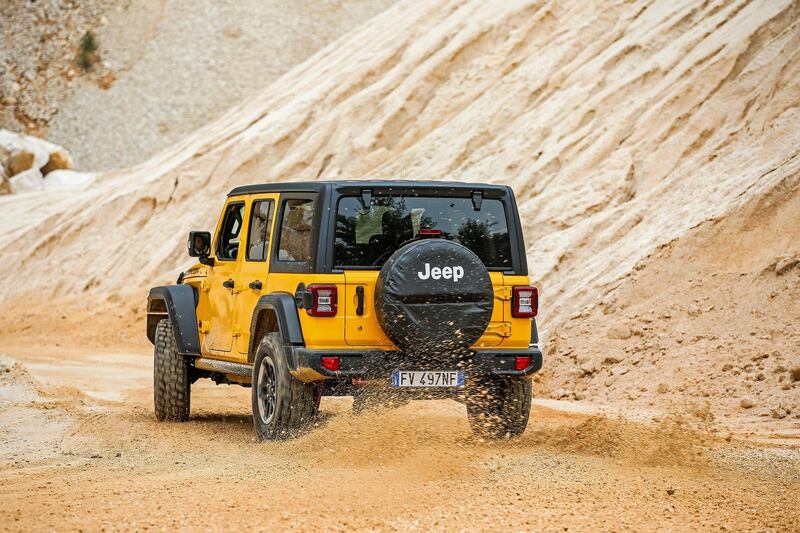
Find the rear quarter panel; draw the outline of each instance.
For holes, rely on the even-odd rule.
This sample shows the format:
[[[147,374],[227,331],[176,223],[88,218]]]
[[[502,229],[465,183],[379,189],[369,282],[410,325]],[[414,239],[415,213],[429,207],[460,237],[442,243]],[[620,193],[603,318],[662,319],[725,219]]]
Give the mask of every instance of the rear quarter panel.
[[[309,316],[305,309],[298,309],[298,314],[303,333],[305,345],[310,348],[323,349],[340,349],[347,346],[344,339],[345,321],[343,298],[345,291],[345,283],[344,274],[319,274],[309,273],[305,274],[291,273],[270,273],[267,279],[267,285],[265,294],[280,292],[295,293],[299,284],[303,283],[307,286],[313,284],[331,284],[337,286],[338,311],[335,317],[317,317]]]

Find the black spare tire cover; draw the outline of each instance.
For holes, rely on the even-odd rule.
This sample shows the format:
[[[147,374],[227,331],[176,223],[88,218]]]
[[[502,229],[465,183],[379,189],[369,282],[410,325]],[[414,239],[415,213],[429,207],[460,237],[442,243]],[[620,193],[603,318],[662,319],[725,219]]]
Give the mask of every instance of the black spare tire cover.
[[[466,247],[451,241],[436,238],[416,241],[399,248],[382,267],[375,287],[375,306],[377,319],[388,337],[400,349],[422,355],[426,354],[463,353],[481,337],[490,321],[494,303],[494,293],[487,269],[478,257]]]

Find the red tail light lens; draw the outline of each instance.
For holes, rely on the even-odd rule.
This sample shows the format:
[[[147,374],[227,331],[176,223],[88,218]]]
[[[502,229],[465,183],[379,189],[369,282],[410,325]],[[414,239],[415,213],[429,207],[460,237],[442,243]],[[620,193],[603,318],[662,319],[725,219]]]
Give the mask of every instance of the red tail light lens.
[[[531,356],[517,356],[515,359],[515,370],[519,371],[524,370],[531,365],[532,360]]]
[[[420,229],[418,233],[418,237],[438,237],[442,236],[443,232],[441,229]]]
[[[324,317],[336,316],[337,312],[338,299],[337,294],[337,287],[334,285],[311,284],[306,288],[307,292],[311,293],[313,300],[312,306],[307,309],[307,314],[311,316]]]
[[[337,356],[322,356],[321,359],[321,365],[326,369],[332,371],[339,371],[340,367],[340,358]]]
[[[526,286],[517,286],[512,288],[512,317],[517,318],[531,318],[536,316],[538,312],[538,291],[536,287]]]

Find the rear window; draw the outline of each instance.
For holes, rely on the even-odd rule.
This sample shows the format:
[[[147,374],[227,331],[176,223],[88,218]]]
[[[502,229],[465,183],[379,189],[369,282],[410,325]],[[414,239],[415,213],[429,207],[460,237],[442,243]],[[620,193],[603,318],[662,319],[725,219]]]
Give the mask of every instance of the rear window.
[[[372,199],[369,210],[364,208],[359,197],[344,197],[339,200],[336,226],[334,260],[337,268],[358,267],[380,267],[401,246],[416,239],[437,236],[460,243],[475,253],[489,269],[503,270],[512,268],[508,228],[503,201],[496,199],[483,199],[480,210],[476,211],[470,198],[400,196],[377,196]]]
[[[284,201],[282,223],[278,246],[278,261],[307,262],[311,257],[311,245],[312,225],[314,213],[314,199],[290,199]]]

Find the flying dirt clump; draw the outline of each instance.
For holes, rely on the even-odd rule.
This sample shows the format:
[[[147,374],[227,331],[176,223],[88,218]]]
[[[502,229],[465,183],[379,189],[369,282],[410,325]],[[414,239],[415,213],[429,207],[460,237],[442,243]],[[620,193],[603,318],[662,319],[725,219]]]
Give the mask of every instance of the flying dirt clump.
[[[594,456],[622,461],[628,464],[640,466],[681,466],[687,468],[706,468],[712,460],[708,452],[711,445],[707,434],[691,428],[689,424],[679,416],[668,416],[654,424],[642,424],[629,421],[596,416],[578,419],[574,424],[562,424],[557,427],[542,427],[528,433],[520,440],[509,445],[514,448],[540,447],[571,453]]]

